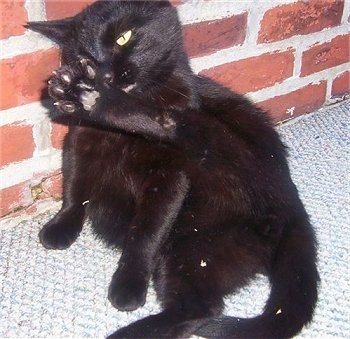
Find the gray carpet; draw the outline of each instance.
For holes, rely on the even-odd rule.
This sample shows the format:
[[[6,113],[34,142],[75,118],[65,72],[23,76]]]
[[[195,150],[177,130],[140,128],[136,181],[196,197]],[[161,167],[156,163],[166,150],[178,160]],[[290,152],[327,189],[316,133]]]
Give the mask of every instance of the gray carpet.
[[[0,337],[101,337],[139,318],[159,311],[153,290],[150,289],[146,305],[141,309],[131,313],[124,313],[112,308],[106,298],[108,284],[118,261],[118,254],[107,249],[92,236],[88,228],[71,248],[65,251],[48,251],[42,248],[38,242],[37,234],[40,227],[56,212],[53,210],[29,220],[23,220],[16,227],[8,228],[3,224],[0,228]],[[349,170],[350,136],[350,102],[345,102],[319,111],[279,127],[283,139],[290,148],[290,164],[293,176],[317,232],[319,243],[319,267],[322,281],[320,291],[320,297],[313,322],[301,332],[300,337],[317,338],[350,338],[350,274],[349,270],[350,208]],[[267,297],[269,289],[266,279],[260,276],[249,286],[227,300],[225,313],[242,316],[251,316],[260,312]]]

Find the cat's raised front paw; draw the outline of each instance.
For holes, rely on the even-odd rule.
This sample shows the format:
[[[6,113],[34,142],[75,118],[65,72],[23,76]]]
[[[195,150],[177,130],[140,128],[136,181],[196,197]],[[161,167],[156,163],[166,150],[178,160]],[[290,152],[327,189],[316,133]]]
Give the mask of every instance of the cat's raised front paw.
[[[96,72],[94,64],[90,61],[88,59],[82,58],[74,69],[68,66],[64,66],[54,72],[54,76],[48,81],[48,89],[50,97],[54,99],[55,103],[53,104],[63,113],[72,114],[78,112],[84,111],[91,112],[98,101],[96,100],[100,97],[100,93],[95,89],[95,82]]]
[[[148,285],[148,279],[139,274],[135,272],[135,275],[122,273],[117,271],[113,276],[109,288],[108,294],[108,298],[113,306],[118,309],[122,311],[132,311],[137,309],[145,304]]]

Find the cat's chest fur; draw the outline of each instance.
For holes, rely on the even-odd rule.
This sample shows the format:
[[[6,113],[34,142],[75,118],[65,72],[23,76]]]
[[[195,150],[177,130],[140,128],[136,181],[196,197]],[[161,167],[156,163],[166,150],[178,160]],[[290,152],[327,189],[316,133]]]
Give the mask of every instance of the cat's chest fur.
[[[85,166],[85,175],[91,176],[95,175],[109,183],[114,180],[127,181],[127,177],[132,177],[136,180],[142,180],[147,176],[148,172],[164,163],[169,156],[170,150],[165,147],[164,144],[157,144],[153,142],[149,142],[143,138],[128,134],[102,130],[86,127],[79,127],[74,129],[69,135],[71,152],[77,157],[78,165],[82,170]]]

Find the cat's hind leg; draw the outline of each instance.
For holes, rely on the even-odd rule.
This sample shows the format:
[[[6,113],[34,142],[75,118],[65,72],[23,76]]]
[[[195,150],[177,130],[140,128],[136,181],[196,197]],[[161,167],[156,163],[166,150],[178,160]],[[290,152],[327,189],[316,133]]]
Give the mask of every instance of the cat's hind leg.
[[[153,274],[155,287],[158,298],[162,304],[164,311],[159,314],[147,317],[117,331],[110,337],[121,338],[188,338],[208,322],[219,317],[223,309],[223,296],[233,293],[240,287],[248,282],[257,272],[261,272],[270,255],[269,245],[263,244],[254,231],[243,227],[226,227],[227,232],[219,232],[219,230],[225,229],[225,225],[212,225],[212,231],[201,231],[202,223],[196,220],[196,214],[194,210],[194,218],[188,219],[186,214],[174,227],[174,231],[169,237],[169,241],[165,243],[158,257],[157,267]],[[175,230],[183,229],[180,224],[190,224],[192,219],[193,232],[182,235]],[[254,248],[254,252],[249,249]]]
[[[185,338],[189,337],[200,327],[213,318],[217,317],[222,313],[223,305],[223,298],[224,294],[219,280],[206,272],[206,262],[199,259],[198,264],[192,258],[192,253],[188,251],[189,259],[188,263],[185,257],[184,264],[179,264],[181,260],[176,253],[169,255],[169,249],[165,249],[159,257],[156,270],[154,274],[154,283],[158,298],[161,302],[164,310],[158,314],[149,316],[120,329],[114,333],[110,335],[110,338]],[[195,249],[192,244],[193,251],[200,252],[200,249]]]

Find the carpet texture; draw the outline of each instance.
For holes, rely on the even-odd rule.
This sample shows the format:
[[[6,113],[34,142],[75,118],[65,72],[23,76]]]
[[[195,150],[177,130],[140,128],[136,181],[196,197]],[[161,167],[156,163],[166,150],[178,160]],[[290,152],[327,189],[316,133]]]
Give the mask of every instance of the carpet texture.
[[[160,311],[153,289],[149,291],[146,304],[143,308],[131,313],[119,312],[111,306],[106,297],[108,285],[118,261],[119,254],[112,250],[107,249],[93,237],[87,226],[80,237],[67,251],[47,251],[39,244],[37,234],[42,225],[50,219],[57,210],[53,210],[30,219],[24,218],[17,226],[9,228],[3,223],[0,228],[0,337],[18,338],[69,337],[102,337],[135,320]],[[350,338],[350,279],[349,262],[350,218],[350,167],[350,101],[329,107],[277,127],[284,141],[289,147],[289,160],[293,178],[298,188],[316,231],[319,243],[319,267],[321,278],[320,295],[313,322],[300,333],[299,337],[312,338]],[[269,293],[269,286],[265,277],[259,275],[252,284],[226,300],[225,314],[248,317],[257,314],[261,311]]]

